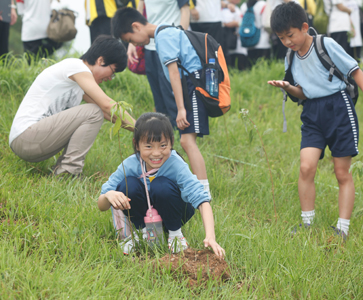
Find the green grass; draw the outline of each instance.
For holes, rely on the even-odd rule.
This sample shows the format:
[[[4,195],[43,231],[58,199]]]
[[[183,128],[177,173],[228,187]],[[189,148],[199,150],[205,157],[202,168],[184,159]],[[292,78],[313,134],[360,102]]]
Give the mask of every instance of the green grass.
[[[105,122],[86,159],[84,173],[92,178],[81,181],[73,180],[59,181],[46,175],[56,158],[35,164],[25,162],[14,155],[8,145],[8,136],[12,120],[23,97],[34,79],[50,62],[40,62],[29,67],[25,61],[18,60],[6,67],[0,67],[0,299],[95,299],[363,299],[362,261],[363,255],[363,196],[362,172],[353,171],[357,195],[350,228],[350,235],[346,243],[335,237],[329,227],[336,224],[338,216],[338,193],[330,151],[326,151],[326,157],[319,164],[317,175],[316,224],[309,230],[299,230],[293,238],[290,233],[293,227],[300,223],[300,208],[297,189],[297,181],[299,172],[300,116],[301,108],[289,101],[286,108],[288,132],[282,134],[282,92],[266,84],[267,80],[283,78],[283,64],[279,62],[263,62],[248,72],[231,72],[232,92],[232,108],[225,117],[210,119],[210,135],[198,141],[206,162],[213,198],[212,205],[215,217],[217,241],[226,249],[226,261],[230,264],[232,280],[216,287],[212,280],[203,287],[190,289],[185,279],[175,280],[168,270],[153,268],[153,257],[144,253],[133,258],[123,256],[114,237],[110,212],[103,213],[98,210],[96,202],[102,185],[121,162],[117,139],[109,140],[110,123]],[[152,95],[146,78],[125,71],[110,82],[101,84],[106,93],[117,100],[125,100],[134,106],[134,117],[153,109]],[[183,230],[192,248],[202,249],[204,234],[201,218],[198,212]],[[269,159],[274,182],[277,215],[275,219],[268,168],[259,138],[252,126],[241,119],[239,112],[242,108],[248,109],[250,118],[255,122],[262,137]],[[123,130],[121,134],[121,146],[124,158],[132,153],[132,134]],[[358,118],[363,119],[363,100],[359,99],[357,106]],[[184,153],[177,139],[175,147],[178,152]],[[352,161],[363,160],[361,154]],[[228,157],[231,161],[216,156]]]

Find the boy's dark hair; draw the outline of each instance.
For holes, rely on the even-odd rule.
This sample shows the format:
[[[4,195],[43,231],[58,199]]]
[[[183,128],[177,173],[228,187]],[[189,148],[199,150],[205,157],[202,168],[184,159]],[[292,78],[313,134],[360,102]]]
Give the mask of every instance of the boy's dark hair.
[[[127,62],[127,57],[126,50],[123,44],[118,40],[109,35],[99,35],[92,44],[90,48],[79,58],[85,61],[91,65],[95,65],[96,62],[99,57],[103,57],[105,65],[103,66],[108,66],[112,64],[116,64],[116,68],[115,72],[122,72],[126,68]]]
[[[148,23],[146,19],[140,12],[133,8],[129,7],[123,7],[125,8],[118,9],[111,20],[111,25],[112,35],[117,38],[121,38],[122,35],[128,33],[133,33],[132,24],[132,23],[137,22],[141,23],[141,24],[145,25]]]
[[[160,142],[163,135],[171,143],[171,147],[173,147],[174,141],[174,133],[173,128],[168,117],[161,113],[152,112],[148,112],[141,115],[137,120],[135,125],[134,134],[134,141],[133,145],[135,153],[138,153],[137,148],[140,141],[146,138],[146,143],[155,142]]]
[[[291,2],[281,4],[276,7],[272,12],[270,22],[271,26],[271,30],[276,33],[282,33],[288,31],[291,27],[301,29],[304,22],[308,24],[308,22],[305,10],[297,3],[293,1],[289,1]]]

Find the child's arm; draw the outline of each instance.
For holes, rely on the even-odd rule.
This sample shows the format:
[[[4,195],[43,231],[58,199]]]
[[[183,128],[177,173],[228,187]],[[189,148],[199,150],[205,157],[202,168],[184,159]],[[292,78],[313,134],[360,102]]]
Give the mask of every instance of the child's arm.
[[[203,223],[205,229],[206,237],[203,242],[204,242],[205,247],[211,247],[216,255],[222,258],[225,256],[225,250],[216,242],[215,237],[214,221],[212,209],[209,202],[203,202],[198,208],[200,212],[202,217]]]
[[[276,80],[271,80],[273,81],[268,81],[268,85],[269,84],[276,87],[282,88],[287,92],[293,96],[305,101],[306,97],[303,92],[301,87],[299,86],[295,86],[291,85],[288,81]]]
[[[183,93],[181,81],[179,72],[177,64],[177,62],[174,62],[167,65],[169,73],[170,81],[174,95],[178,111],[177,117],[176,119],[177,127],[181,130],[183,130],[191,125],[190,124],[187,120],[186,117],[186,111],[184,105]]]
[[[112,205],[114,209],[119,209],[123,210],[132,208],[131,207],[129,201],[131,200],[127,197],[121,192],[111,190],[106,193],[99,196],[98,202],[98,206],[101,211],[105,211],[109,209]]]
[[[355,81],[361,90],[363,91],[363,73],[361,69],[358,69],[354,71],[353,70],[352,75]]]

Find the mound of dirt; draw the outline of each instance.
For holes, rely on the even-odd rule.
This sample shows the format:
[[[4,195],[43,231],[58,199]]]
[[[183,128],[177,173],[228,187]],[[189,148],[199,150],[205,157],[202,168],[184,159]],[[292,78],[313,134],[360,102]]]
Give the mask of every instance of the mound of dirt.
[[[210,279],[218,281],[225,281],[230,279],[229,268],[225,260],[219,258],[210,250],[200,250],[188,249],[183,252],[178,254],[167,254],[159,260],[160,265],[166,268],[170,268],[174,275],[178,272],[183,274],[189,278],[189,285],[194,286],[202,284]]]

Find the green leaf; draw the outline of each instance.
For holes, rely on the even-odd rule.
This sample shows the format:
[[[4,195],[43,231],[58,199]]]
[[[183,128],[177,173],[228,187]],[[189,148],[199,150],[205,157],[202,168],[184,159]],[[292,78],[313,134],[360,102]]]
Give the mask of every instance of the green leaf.
[[[118,132],[120,129],[122,123],[120,118],[117,118],[117,119],[113,127],[112,128],[112,135],[115,136]]]

